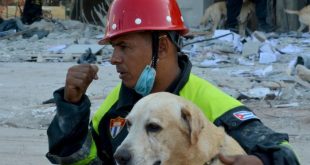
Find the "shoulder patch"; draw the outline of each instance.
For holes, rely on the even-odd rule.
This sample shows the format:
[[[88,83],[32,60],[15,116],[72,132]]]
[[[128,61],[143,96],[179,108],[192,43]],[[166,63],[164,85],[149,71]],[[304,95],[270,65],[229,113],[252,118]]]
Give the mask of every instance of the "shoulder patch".
[[[118,118],[110,119],[110,133],[112,138],[115,138],[121,131],[125,125],[126,121],[126,119],[121,117],[116,117]]]
[[[243,121],[256,118],[257,120],[258,118],[253,112],[249,111],[239,111],[234,113],[233,112],[233,116],[242,121]]]

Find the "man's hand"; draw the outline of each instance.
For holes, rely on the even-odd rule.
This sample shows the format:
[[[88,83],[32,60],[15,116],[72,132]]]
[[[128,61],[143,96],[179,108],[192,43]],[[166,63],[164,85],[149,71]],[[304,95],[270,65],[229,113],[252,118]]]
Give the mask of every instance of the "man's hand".
[[[225,156],[221,154],[219,154],[219,158],[222,163],[226,165],[263,165],[263,163],[258,157],[251,155],[243,155],[229,156]]]
[[[87,64],[82,64],[80,65],[76,65],[68,69],[66,80],[65,90],[64,91],[64,98],[67,102],[74,103],[78,103],[90,84],[94,79],[97,80],[98,78],[97,73],[99,68],[95,65]]]

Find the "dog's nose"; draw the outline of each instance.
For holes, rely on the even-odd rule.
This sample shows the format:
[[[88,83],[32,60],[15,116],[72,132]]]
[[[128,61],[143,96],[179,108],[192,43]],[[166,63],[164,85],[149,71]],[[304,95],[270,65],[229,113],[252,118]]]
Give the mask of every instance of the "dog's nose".
[[[130,161],[131,157],[131,156],[130,152],[126,149],[118,149],[114,155],[114,157],[116,161],[119,165],[125,165]]]

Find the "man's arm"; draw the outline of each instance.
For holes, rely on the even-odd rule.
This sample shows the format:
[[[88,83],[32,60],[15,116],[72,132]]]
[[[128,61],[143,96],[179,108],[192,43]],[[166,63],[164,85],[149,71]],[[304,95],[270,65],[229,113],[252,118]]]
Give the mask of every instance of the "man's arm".
[[[47,157],[52,163],[65,164],[90,164],[96,157],[96,146],[91,134],[88,130],[91,103],[85,93],[89,85],[94,79],[98,79],[97,75],[98,69],[97,65],[84,64],[69,67],[67,74],[65,87],[54,92],[54,97],[57,107],[57,113],[47,131],[49,143],[49,153],[47,153]]]
[[[214,123],[218,126],[223,126],[228,134],[238,141],[239,143],[245,150],[249,155],[254,155],[260,158],[265,165],[271,164],[282,165],[298,165],[300,164],[295,154],[288,144],[289,139],[287,134],[278,133],[265,126],[254,114],[251,110],[243,106],[241,106],[227,112],[218,118]]]
[[[54,98],[56,102],[57,108],[57,112],[47,131],[49,143],[49,151],[46,156],[52,163],[57,164],[88,164],[92,161],[94,163],[98,161],[96,158],[96,148],[91,135],[90,131],[88,131],[89,120],[90,114],[90,102],[87,96],[83,95],[81,100],[78,104],[73,104],[66,102],[63,98],[64,93],[64,89],[62,88],[54,92]]]

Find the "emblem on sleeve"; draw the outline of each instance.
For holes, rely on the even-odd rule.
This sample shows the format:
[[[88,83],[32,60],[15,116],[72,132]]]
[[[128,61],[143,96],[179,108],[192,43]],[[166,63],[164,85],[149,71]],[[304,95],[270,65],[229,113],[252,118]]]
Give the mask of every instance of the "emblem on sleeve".
[[[253,112],[247,111],[240,111],[233,113],[234,117],[235,117],[240,120],[243,121],[251,119],[258,118]]]
[[[121,117],[116,117],[118,118],[110,119],[110,129],[111,137],[114,138],[119,134],[125,125],[126,121],[126,119]]]

